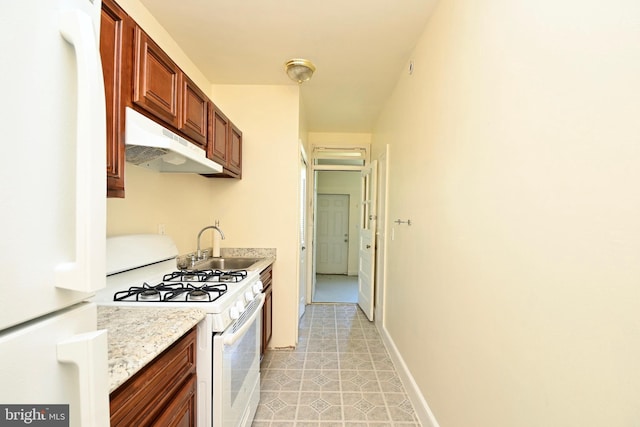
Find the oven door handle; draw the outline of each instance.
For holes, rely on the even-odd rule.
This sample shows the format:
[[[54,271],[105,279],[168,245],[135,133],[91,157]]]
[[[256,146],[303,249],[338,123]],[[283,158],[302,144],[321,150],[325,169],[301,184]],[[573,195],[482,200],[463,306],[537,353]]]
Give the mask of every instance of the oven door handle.
[[[228,335],[223,333],[223,341],[224,345],[231,346],[239,339],[243,336],[247,329],[251,327],[255,320],[257,316],[261,314],[261,309],[264,303],[265,297],[263,293],[260,293],[257,298],[260,300],[258,306],[254,310],[254,312],[249,319],[247,319],[239,329],[235,332]]]

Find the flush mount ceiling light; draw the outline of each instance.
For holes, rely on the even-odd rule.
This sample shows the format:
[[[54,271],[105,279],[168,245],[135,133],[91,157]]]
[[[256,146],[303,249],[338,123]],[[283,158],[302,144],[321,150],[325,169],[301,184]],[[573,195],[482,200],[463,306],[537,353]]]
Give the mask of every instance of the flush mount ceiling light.
[[[285,63],[285,69],[289,77],[294,81],[300,84],[311,79],[312,76],[316,69],[314,65],[311,61],[304,59],[291,59]]]

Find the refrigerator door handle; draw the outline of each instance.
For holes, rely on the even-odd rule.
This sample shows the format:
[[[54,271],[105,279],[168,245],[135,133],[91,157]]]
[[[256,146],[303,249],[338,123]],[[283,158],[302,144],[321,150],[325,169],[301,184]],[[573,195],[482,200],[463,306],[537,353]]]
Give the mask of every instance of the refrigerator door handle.
[[[59,15],[59,30],[63,38],[73,46],[75,51],[77,74],[76,164],[74,260],[62,263],[56,266],[56,287],[83,292],[93,292],[104,287],[106,274],[105,259],[106,237],[104,231],[106,220],[106,169],[97,174],[97,170],[105,169],[106,161],[106,105],[102,70],[98,40],[95,35],[95,29],[91,17],[78,9],[62,10]]]
[[[109,403],[107,330],[100,330],[77,335],[57,344],[57,358],[59,362],[72,364],[78,367],[78,382],[80,417],[80,426],[108,427],[110,423],[109,416]]]

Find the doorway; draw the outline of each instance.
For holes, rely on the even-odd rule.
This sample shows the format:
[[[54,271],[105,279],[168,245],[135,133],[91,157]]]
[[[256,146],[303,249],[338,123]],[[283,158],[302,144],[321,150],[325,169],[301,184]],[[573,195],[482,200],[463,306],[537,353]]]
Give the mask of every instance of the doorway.
[[[358,299],[358,239],[361,191],[360,170],[322,170],[314,172],[314,252],[313,256],[314,264],[312,303],[356,303]]]

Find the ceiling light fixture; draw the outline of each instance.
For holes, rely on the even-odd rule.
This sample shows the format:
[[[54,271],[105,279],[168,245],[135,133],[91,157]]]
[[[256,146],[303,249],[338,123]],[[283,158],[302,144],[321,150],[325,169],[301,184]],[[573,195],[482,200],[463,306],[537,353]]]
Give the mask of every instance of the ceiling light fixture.
[[[314,65],[311,61],[304,59],[291,59],[285,63],[285,69],[289,77],[294,81],[300,84],[311,79],[312,76],[316,69]]]

